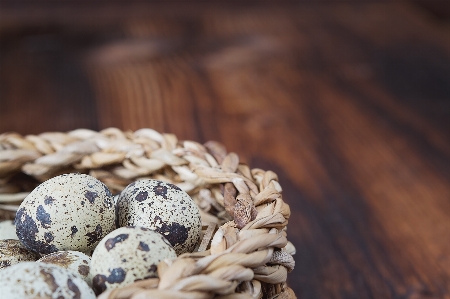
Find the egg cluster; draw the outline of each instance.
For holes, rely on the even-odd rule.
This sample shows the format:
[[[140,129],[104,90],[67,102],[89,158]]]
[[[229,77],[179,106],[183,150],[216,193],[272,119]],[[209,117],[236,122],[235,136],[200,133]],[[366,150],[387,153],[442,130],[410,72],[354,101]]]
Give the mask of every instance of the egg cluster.
[[[92,176],[76,173],[57,176],[44,182],[37,187],[27,196],[18,209],[14,224],[8,222],[0,223],[0,288],[2,292],[2,299],[15,298],[93,298],[105,290],[117,288],[139,280],[157,276],[157,264],[164,259],[174,259],[180,254],[193,251],[200,241],[201,223],[198,207],[188,194],[172,184],[154,180],[139,180],[128,185],[119,195],[114,198],[107,186]]]

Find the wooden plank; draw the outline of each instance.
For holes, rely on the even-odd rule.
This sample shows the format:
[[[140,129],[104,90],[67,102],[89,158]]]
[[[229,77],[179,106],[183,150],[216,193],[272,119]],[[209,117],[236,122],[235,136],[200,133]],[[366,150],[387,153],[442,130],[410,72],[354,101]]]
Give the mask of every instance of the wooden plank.
[[[47,131],[67,131],[82,127],[98,129],[97,113],[92,91],[85,74],[79,61],[60,35],[52,30],[44,31],[36,30],[16,32],[12,35],[3,36],[0,40],[0,132],[15,131],[25,134],[35,134]]]
[[[443,264],[449,263],[444,253],[450,244],[446,235],[449,230],[448,145],[448,128],[440,126],[449,115],[436,109],[446,101],[446,88],[440,85],[438,94],[430,99],[437,107],[428,114],[408,102],[415,93],[419,106],[431,92],[418,94],[423,87],[416,82],[416,91],[402,90],[400,76],[407,76],[409,82],[416,79],[405,71],[419,72],[421,65],[415,65],[413,59],[401,59],[395,66],[404,68],[390,76],[395,85],[390,84],[381,76],[396,70],[388,65],[376,65],[392,61],[391,56],[420,48],[412,42],[425,42],[432,52],[446,49],[441,35],[432,32],[432,37],[415,33],[430,30],[425,23],[415,20],[416,12],[407,6],[344,7],[322,9],[316,16],[312,10],[298,11],[287,18],[285,12],[260,12],[256,16],[247,12],[230,14],[217,12],[186,22],[198,30],[193,39],[198,43],[190,46],[187,41],[170,55],[154,57],[124,68],[151,68],[142,77],[144,84],[159,86],[151,101],[142,96],[135,106],[134,117],[147,101],[164,107],[148,111],[151,120],[165,112],[166,124],[187,138],[219,139],[241,155],[254,166],[276,170],[287,187],[284,194],[293,209],[294,227],[288,230],[299,251],[296,270],[290,275],[290,281],[300,298],[398,298],[402,296],[433,297],[448,296],[448,272]],[[430,91],[431,80],[439,79],[450,70],[430,61],[430,76],[438,69],[438,77],[424,82]],[[180,89],[185,101],[171,102],[171,90],[163,86]],[[141,119],[138,124],[124,121],[132,130],[153,121]],[[414,58],[429,60],[425,53],[418,52]],[[406,24],[397,31],[391,29],[406,20]],[[191,108],[176,110],[187,101]],[[352,23],[351,15],[361,13],[360,17]],[[366,27],[359,26],[366,19],[372,20]],[[449,57],[444,54],[438,60],[448,62]],[[160,129],[168,129],[163,124],[153,123]],[[183,132],[181,126],[191,128]],[[331,76],[335,71],[342,76]],[[389,7],[390,13],[382,12]]]

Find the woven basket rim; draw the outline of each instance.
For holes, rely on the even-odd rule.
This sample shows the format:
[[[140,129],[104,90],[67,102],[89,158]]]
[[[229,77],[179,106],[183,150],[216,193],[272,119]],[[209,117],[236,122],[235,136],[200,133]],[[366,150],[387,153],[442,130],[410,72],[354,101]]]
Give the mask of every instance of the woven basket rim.
[[[220,142],[210,141],[203,144],[194,141],[180,140],[173,134],[162,134],[148,127],[135,131],[124,131],[113,127],[100,131],[81,129],[66,132],[52,132],[23,136],[15,132],[0,134],[0,220],[13,219],[18,204],[31,190],[31,186],[62,173],[77,172],[90,174],[104,183],[116,194],[130,183],[138,179],[149,178],[170,182],[178,186],[192,197],[199,207],[203,226],[202,239],[197,252],[183,254],[171,261],[162,261],[158,266],[158,278],[142,280],[121,288],[104,292],[99,298],[283,298],[295,298],[294,292],[286,285],[287,275],[294,267],[295,248],[287,239],[287,225],[290,214],[289,205],[282,200],[282,189],[274,172],[251,167],[240,162],[237,154],[226,150]]]

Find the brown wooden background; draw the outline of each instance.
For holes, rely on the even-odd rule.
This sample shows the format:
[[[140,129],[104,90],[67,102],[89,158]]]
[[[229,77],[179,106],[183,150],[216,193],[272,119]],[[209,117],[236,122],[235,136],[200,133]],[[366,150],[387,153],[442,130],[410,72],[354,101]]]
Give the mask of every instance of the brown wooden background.
[[[293,210],[287,234],[297,247],[296,268],[289,276],[289,282],[299,298],[394,298],[399,299],[450,298],[450,25],[445,2],[340,2],[303,2],[278,5],[269,3],[191,4],[173,2],[168,4],[105,2],[86,3],[29,2],[25,5],[10,1],[2,4],[0,12],[0,132],[15,131],[24,134],[70,130],[83,127],[97,130],[112,126],[132,130],[147,127],[176,134],[179,138],[200,141],[219,140],[252,166],[273,170],[278,173],[286,201]]]

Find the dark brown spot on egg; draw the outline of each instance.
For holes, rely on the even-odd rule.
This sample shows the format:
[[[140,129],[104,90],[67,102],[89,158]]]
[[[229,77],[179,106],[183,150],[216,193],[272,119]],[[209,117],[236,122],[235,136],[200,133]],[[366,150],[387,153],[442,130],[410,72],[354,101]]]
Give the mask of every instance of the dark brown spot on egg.
[[[44,240],[48,243],[52,242],[54,239],[54,237],[50,232],[46,232],[44,235]]]
[[[136,195],[135,199],[140,202],[145,201],[148,197],[148,192],[146,191],[142,191],[137,194],[139,195]]]
[[[167,199],[167,187],[162,185],[158,185],[154,187],[153,188],[153,192],[157,195],[159,195],[166,199]]]
[[[87,233],[85,236],[87,236],[88,240],[87,239],[88,245],[89,246],[90,246],[94,244],[99,241],[102,237],[102,228],[100,224],[99,223],[96,227],[96,229],[92,232]]]
[[[47,254],[51,253],[59,251],[58,250],[58,249],[55,245],[46,243],[41,241],[35,241],[35,248],[38,248],[33,251],[36,251],[42,254]]]
[[[56,200],[50,196],[45,196],[44,203],[46,205],[50,205]]]
[[[107,278],[105,275],[99,274],[95,275],[93,279],[93,288],[96,294],[98,295],[104,291],[106,290],[106,282],[110,283],[111,284],[116,283],[120,283],[124,281],[126,276],[126,272],[121,268],[115,268],[110,271],[110,274]]]
[[[84,276],[87,276],[89,272],[90,268],[89,266],[85,265],[79,265],[78,270],[79,273]]]
[[[185,242],[188,238],[188,233],[190,228],[188,228],[178,223],[174,222],[168,224],[162,221],[162,219],[158,216],[155,217],[155,222],[160,223],[160,227],[156,227],[156,231],[163,235],[170,243],[173,247],[174,246],[178,244],[184,244]]]
[[[81,299],[81,293],[79,289],[75,283],[69,278],[67,281],[67,285],[68,289],[72,291],[73,293],[72,299]]]
[[[62,251],[64,252],[59,252],[47,255],[40,259],[41,262],[58,265],[64,268],[68,268],[71,263],[76,259],[72,256],[68,253],[70,252]]]
[[[150,250],[149,246],[145,243],[141,241],[140,241],[139,245],[137,249],[139,250],[148,252]]]
[[[41,223],[42,227],[46,228],[50,228],[51,222],[52,224],[51,218],[49,213],[47,213],[42,205],[39,205],[36,212],[36,219]]]
[[[88,198],[88,200],[92,205],[95,201],[95,200],[98,196],[99,195],[95,192],[91,191],[86,191],[84,195],[87,200]]]
[[[105,243],[105,248],[109,251],[113,248],[114,248],[116,244],[122,242],[128,238],[129,236],[129,234],[121,234],[113,238],[108,239]]]
[[[58,285],[52,273],[49,272],[45,269],[41,269],[40,272],[40,274],[45,282],[48,286],[52,292],[54,292],[58,289]]]
[[[178,191],[182,191],[182,189],[181,189],[177,186],[173,184],[169,183],[166,183],[169,187],[170,188]]]
[[[106,285],[107,279],[105,275],[98,274],[94,276],[93,281],[93,289],[96,294],[97,296],[106,290]]]
[[[36,239],[36,234],[38,233],[38,229],[36,224],[34,220],[26,212],[25,208],[20,208],[16,214],[15,222],[16,224],[16,233],[19,239],[25,247],[33,251],[43,254],[47,254],[58,251],[58,249],[55,245],[51,245],[42,241]]]
[[[71,237],[75,237],[74,236],[78,231],[77,227],[76,226],[72,226],[71,229]]]
[[[111,283],[120,283],[124,281],[126,276],[126,271],[125,271],[121,268],[115,268],[111,270],[110,275],[107,279],[108,282]]]

